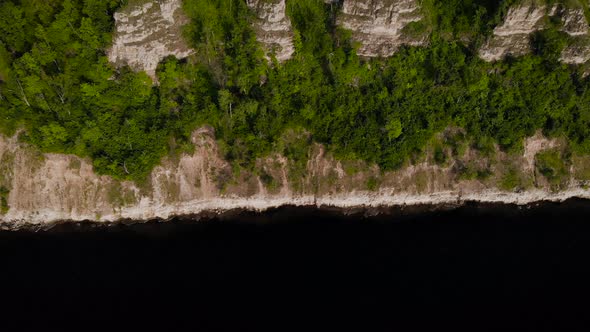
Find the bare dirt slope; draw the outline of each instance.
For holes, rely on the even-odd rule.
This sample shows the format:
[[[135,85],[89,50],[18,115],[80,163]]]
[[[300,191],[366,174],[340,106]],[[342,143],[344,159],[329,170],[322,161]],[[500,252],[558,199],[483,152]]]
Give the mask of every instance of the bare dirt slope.
[[[210,211],[223,211],[236,208],[261,209],[287,204],[307,205],[312,204],[344,207],[361,206],[456,203],[467,200],[498,201],[525,203],[545,199],[559,200],[575,196],[590,197],[590,192],[583,187],[588,179],[576,176],[576,168],[588,167],[587,160],[573,161],[570,166],[571,174],[565,185],[557,190],[544,181],[531,181],[535,176],[539,176],[535,166],[535,154],[562,146],[560,140],[548,140],[539,135],[526,140],[523,154],[509,155],[499,152],[492,157],[484,157],[469,148],[458,157],[449,159],[445,164],[436,164],[431,157],[393,172],[382,172],[377,166],[358,161],[338,161],[320,145],[311,145],[303,176],[292,162],[277,154],[260,159],[255,170],[234,172],[230,164],[221,157],[211,128],[205,127],[193,132],[194,152],[175,158],[166,158],[153,171],[147,183],[140,185],[94,174],[90,161],[69,155],[43,154],[13,138],[0,137],[0,185],[8,190],[8,211],[0,216],[2,222],[16,225],[23,223],[44,223],[60,220],[88,220],[105,221],[126,218],[140,219],[159,218]],[[485,159],[493,175],[484,178],[464,177],[459,165],[481,165]],[[523,183],[522,187],[507,190],[498,188],[508,170],[507,165],[514,165]]]

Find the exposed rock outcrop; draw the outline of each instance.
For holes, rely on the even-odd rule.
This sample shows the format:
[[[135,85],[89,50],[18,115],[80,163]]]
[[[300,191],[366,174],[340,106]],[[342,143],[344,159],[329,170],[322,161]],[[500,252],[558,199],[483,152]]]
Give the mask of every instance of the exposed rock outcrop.
[[[492,36],[480,50],[480,57],[486,61],[493,61],[500,60],[507,55],[518,56],[525,55],[531,51],[530,34],[543,28],[543,20],[547,13],[547,7],[544,5],[537,5],[533,0],[522,4],[516,7],[510,8],[503,23],[495,28]]]
[[[410,36],[404,32],[404,28],[412,22],[416,22],[422,19],[418,2],[417,0],[343,0],[341,13],[337,20],[339,25],[352,31],[353,35],[353,39],[361,44],[357,54],[368,57],[385,57],[390,56],[402,45],[411,45],[415,46],[422,45],[426,42],[425,36]]]
[[[482,47],[479,52],[481,58],[486,61],[495,61],[503,59],[506,55],[521,56],[531,52],[531,37],[532,33],[546,28],[550,18],[559,19],[561,26],[560,30],[570,36],[571,40],[562,52],[560,59],[563,63],[574,64],[581,64],[590,60],[590,43],[589,26],[582,7],[569,7],[563,4],[555,4],[550,7],[535,0],[526,0],[515,6],[510,8],[503,23],[495,28],[492,36]]]
[[[144,70],[155,82],[156,78],[155,72],[158,64],[164,57],[171,55],[181,58],[189,56],[193,51],[187,45],[182,36],[182,26],[188,22],[181,9],[182,0],[154,0],[141,4],[129,4],[125,8],[114,14],[116,29],[113,40],[113,44],[108,53],[109,61],[119,64],[127,64],[136,70]]]
[[[584,37],[577,38],[563,50],[560,59],[563,63],[572,64],[582,64],[588,62],[590,59],[590,36],[582,36]]]
[[[562,31],[566,32],[569,36],[576,36],[587,35],[589,32],[589,26],[585,16],[583,8],[567,8],[560,6],[555,6],[549,16],[557,16],[562,18],[562,25],[563,23]]]
[[[255,13],[258,18],[255,23],[254,29],[255,29],[258,41],[262,44],[268,59],[273,53],[279,62],[288,60],[294,52],[293,33],[291,23],[286,14],[286,5],[285,0],[247,0],[247,4]]]
[[[562,31],[568,34],[572,39],[570,43],[566,46],[561,55],[560,60],[565,63],[572,64],[581,64],[590,60],[590,27],[585,16],[582,8],[576,8],[574,9],[562,9],[555,13],[562,18],[563,26]]]

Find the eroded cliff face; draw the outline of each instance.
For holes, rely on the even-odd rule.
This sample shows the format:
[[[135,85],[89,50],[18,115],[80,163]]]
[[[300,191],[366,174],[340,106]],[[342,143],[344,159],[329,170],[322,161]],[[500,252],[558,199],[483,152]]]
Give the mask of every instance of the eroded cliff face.
[[[182,36],[182,26],[188,22],[181,9],[182,0],[155,0],[144,3],[136,3],[132,1],[125,8],[114,14],[115,22],[115,30],[112,47],[107,51],[110,61],[116,64],[127,64],[136,70],[144,70],[155,82],[156,78],[155,72],[158,64],[165,56],[173,55],[180,59],[188,56],[194,51],[187,46]]]
[[[268,59],[273,53],[279,62],[285,61],[291,58],[292,54],[294,53],[293,34],[291,23],[286,14],[286,5],[285,0],[247,0],[247,4],[254,12],[258,18],[254,25],[258,41],[261,43]]]
[[[590,27],[584,13],[582,8],[573,9],[559,8],[555,10],[555,14],[562,18],[563,26],[562,31],[566,33],[570,36],[571,40],[562,52],[560,60],[565,63],[572,64],[581,64],[590,60]]]
[[[359,55],[367,57],[385,57],[390,56],[402,45],[423,45],[426,41],[426,35],[414,36],[404,32],[404,28],[410,23],[422,20],[418,0],[323,0],[328,4],[336,4],[341,3],[342,9],[338,17],[337,24],[353,32],[353,39],[361,45],[358,51]],[[289,60],[294,52],[293,37],[293,32],[290,20],[286,14],[286,5],[285,0],[247,0],[247,4],[254,12],[258,18],[254,24],[254,28],[268,58],[274,53],[278,61]]]
[[[0,212],[0,221],[6,227],[16,227],[26,224],[41,224],[59,220],[81,220],[110,221],[127,218],[135,219],[168,218],[172,216],[224,211],[237,208],[259,210],[286,204],[349,207],[366,206],[457,203],[467,200],[526,203],[543,199],[562,200],[573,196],[590,198],[590,191],[585,189],[590,171],[590,159],[575,159],[570,166],[571,177],[560,190],[556,190],[536,170],[535,157],[540,152],[561,147],[563,142],[545,139],[540,134],[526,140],[523,156],[511,156],[498,152],[492,161],[473,150],[468,149],[460,156],[443,165],[436,165],[431,157],[393,172],[382,172],[378,167],[361,162],[335,160],[321,145],[312,145],[308,160],[301,170],[296,164],[277,154],[258,160],[254,173],[244,170],[234,173],[230,164],[221,158],[212,129],[205,126],[192,134],[195,152],[174,158],[165,158],[160,166],[156,167],[146,183],[140,185],[94,174],[90,161],[69,155],[43,154],[13,138],[0,137],[0,185],[8,190],[8,211]],[[517,192],[500,190],[496,186],[509,169],[516,169],[522,188]],[[493,175],[485,179],[463,178],[457,170],[466,167],[488,167]]]
[[[509,9],[509,10],[503,23],[495,28],[492,36],[480,50],[480,57],[486,61],[495,61],[500,60],[507,55],[518,56],[525,55],[531,51],[530,34],[543,28],[543,20],[546,16],[548,8],[544,5],[539,5],[531,1]]]
[[[342,0],[342,11],[337,20],[338,24],[347,29],[351,30],[353,34],[353,39],[361,44],[357,54],[368,57],[385,57],[390,56],[402,45],[411,45],[416,46],[425,44],[427,36],[411,36],[404,32],[404,28],[412,22],[420,21],[422,17],[420,13],[419,2],[415,0]]]
[[[483,46],[479,52],[481,58],[486,61],[497,61],[502,59],[506,56],[521,56],[532,52],[531,37],[533,33],[547,27],[550,19],[558,20],[561,26],[560,30],[570,36],[570,41],[563,51],[560,60],[565,63],[572,64],[579,64],[587,62],[590,58],[590,43],[589,26],[582,7],[578,6],[570,7],[570,5],[556,4],[549,6],[534,0],[526,0],[515,6],[510,8],[503,23],[495,28],[492,36]]]
[[[155,0],[143,3],[130,4],[115,15],[116,29],[112,47],[108,50],[109,59],[116,64],[128,64],[136,70],[145,70],[152,79],[156,80],[155,72],[158,62],[170,54],[180,58],[186,57],[193,52],[182,38],[181,27],[189,21],[182,13],[181,6],[182,0]],[[546,27],[550,18],[560,19],[562,26],[561,30],[569,35],[571,40],[563,51],[561,61],[570,64],[581,64],[590,60],[590,30],[582,7],[572,5],[556,4],[549,6],[538,0],[523,0],[509,10],[502,24],[495,28],[492,35],[479,51],[480,57],[486,61],[497,61],[508,55],[520,56],[531,52],[531,34]],[[427,35],[410,33],[407,28],[409,24],[423,20],[418,0],[325,0],[326,3],[340,3],[341,10],[337,18],[337,24],[352,31],[353,40],[360,44],[358,54],[365,57],[389,57],[402,45],[420,46],[427,43]],[[286,11],[286,0],[246,0],[248,5],[254,12],[257,18],[254,23],[254,29],[268,60],[273,53],[280,62],[290,59],[295,51],[293,41],[293,29]]]

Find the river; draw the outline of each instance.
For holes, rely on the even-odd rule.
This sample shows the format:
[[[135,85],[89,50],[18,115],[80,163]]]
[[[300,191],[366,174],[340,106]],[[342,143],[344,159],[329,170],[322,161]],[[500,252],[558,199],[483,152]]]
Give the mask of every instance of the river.
[[[527,329],[538,330],[579,326],[586,320],[585,308],[590,294],[590,274],[586,268],[590,259],[590,201],[572,199],[562,203],[542,203],[530,206],[468,204],[459,208],[433,211],[428,209],[398,210],[371,217],[363,210],[346,216],[329,209],[284,207],[263,213],[234,213],[223,217],[197,221],[186,218],[169,221],[127,225],[96,226],[85,224],[61,224],[49,230],[0,232],[0,256],[2,267],[3,302],[11,308],[3,314],[30,314],[47,323],[81,319],[114,322],[120,317],[138,317],[138,322],[153,327],[152,319],[164,317],[164,329],[170,329],[170,323],[198,327],[202,330],[257,330],[260,324],[279,317],[276,329],[283,330],[305,321],[303,312],[315,313],[331,330],[338,326],[358,326],[363,330],[378,330],[396,326],[396,317],[408,320],[416,313],[429,312],[446,313],[438,318],[447,321],[477,317],[475,331],[506,318]],[[419,313],[415,324],[432,323]],[[482,308],[483,304],[495,307],[498,312]],[[404,310],[392,309],[401,304]]]

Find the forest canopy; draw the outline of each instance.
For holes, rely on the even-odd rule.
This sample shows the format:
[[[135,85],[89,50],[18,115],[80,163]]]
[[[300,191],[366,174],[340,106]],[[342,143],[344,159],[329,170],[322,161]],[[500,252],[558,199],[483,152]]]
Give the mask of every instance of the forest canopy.
[[[475,143],[494,141],[505,150],[518,149],[524,138],[542,129],[545,135],[566,137],[576,152],[590,154],[590,82],[582,67],[562,64],[557,59],[568,37],[555,26],[533,34],[534,54],[488,64],[477,57],[477,48],[501,20],[512,1],[466,0],[424,0],[422,4],[426,19],[414,28],[429,32],[429,44],[423,47],[403,47],[390,58],[363,60],[357,54],[349,32],[336,26],[335,21],[339,8],[325,4],[323,0],[287,1],[287,13],[293,25],[296,51],[292,59],[280,64],[274,59],[266,60],[252,28],[254,16],[243,0],[215,0],[185,1],[184,10],[191,20],[184,33],[197,54],[185,61],[170,57],[161,62],[157,71],[159,85],[154,85],[145,73],[115,67],[108,62],[105,51],[111,43],[114,26],[113,14],[123,3],[117,0],[7,0],[0,3],[0,131],[8,136],[21,129],[19,138],[47,152],[71,153],[92,158],[96,171],[120,178],[142,180],[167,153],[188,147],[190,133],[203,123],[213,127],[227,159],[242,167],[253,167],[255,160],[279,149],[295,158],[305,158],[300,149],[286,149],[282,137],[287,130],[305,131],[314,142],[323,143],[340,158],[360,159],[377,164],[384,169],[394,169],[416,154],[422,153],[431,137],[450,126],[462,127]]]

